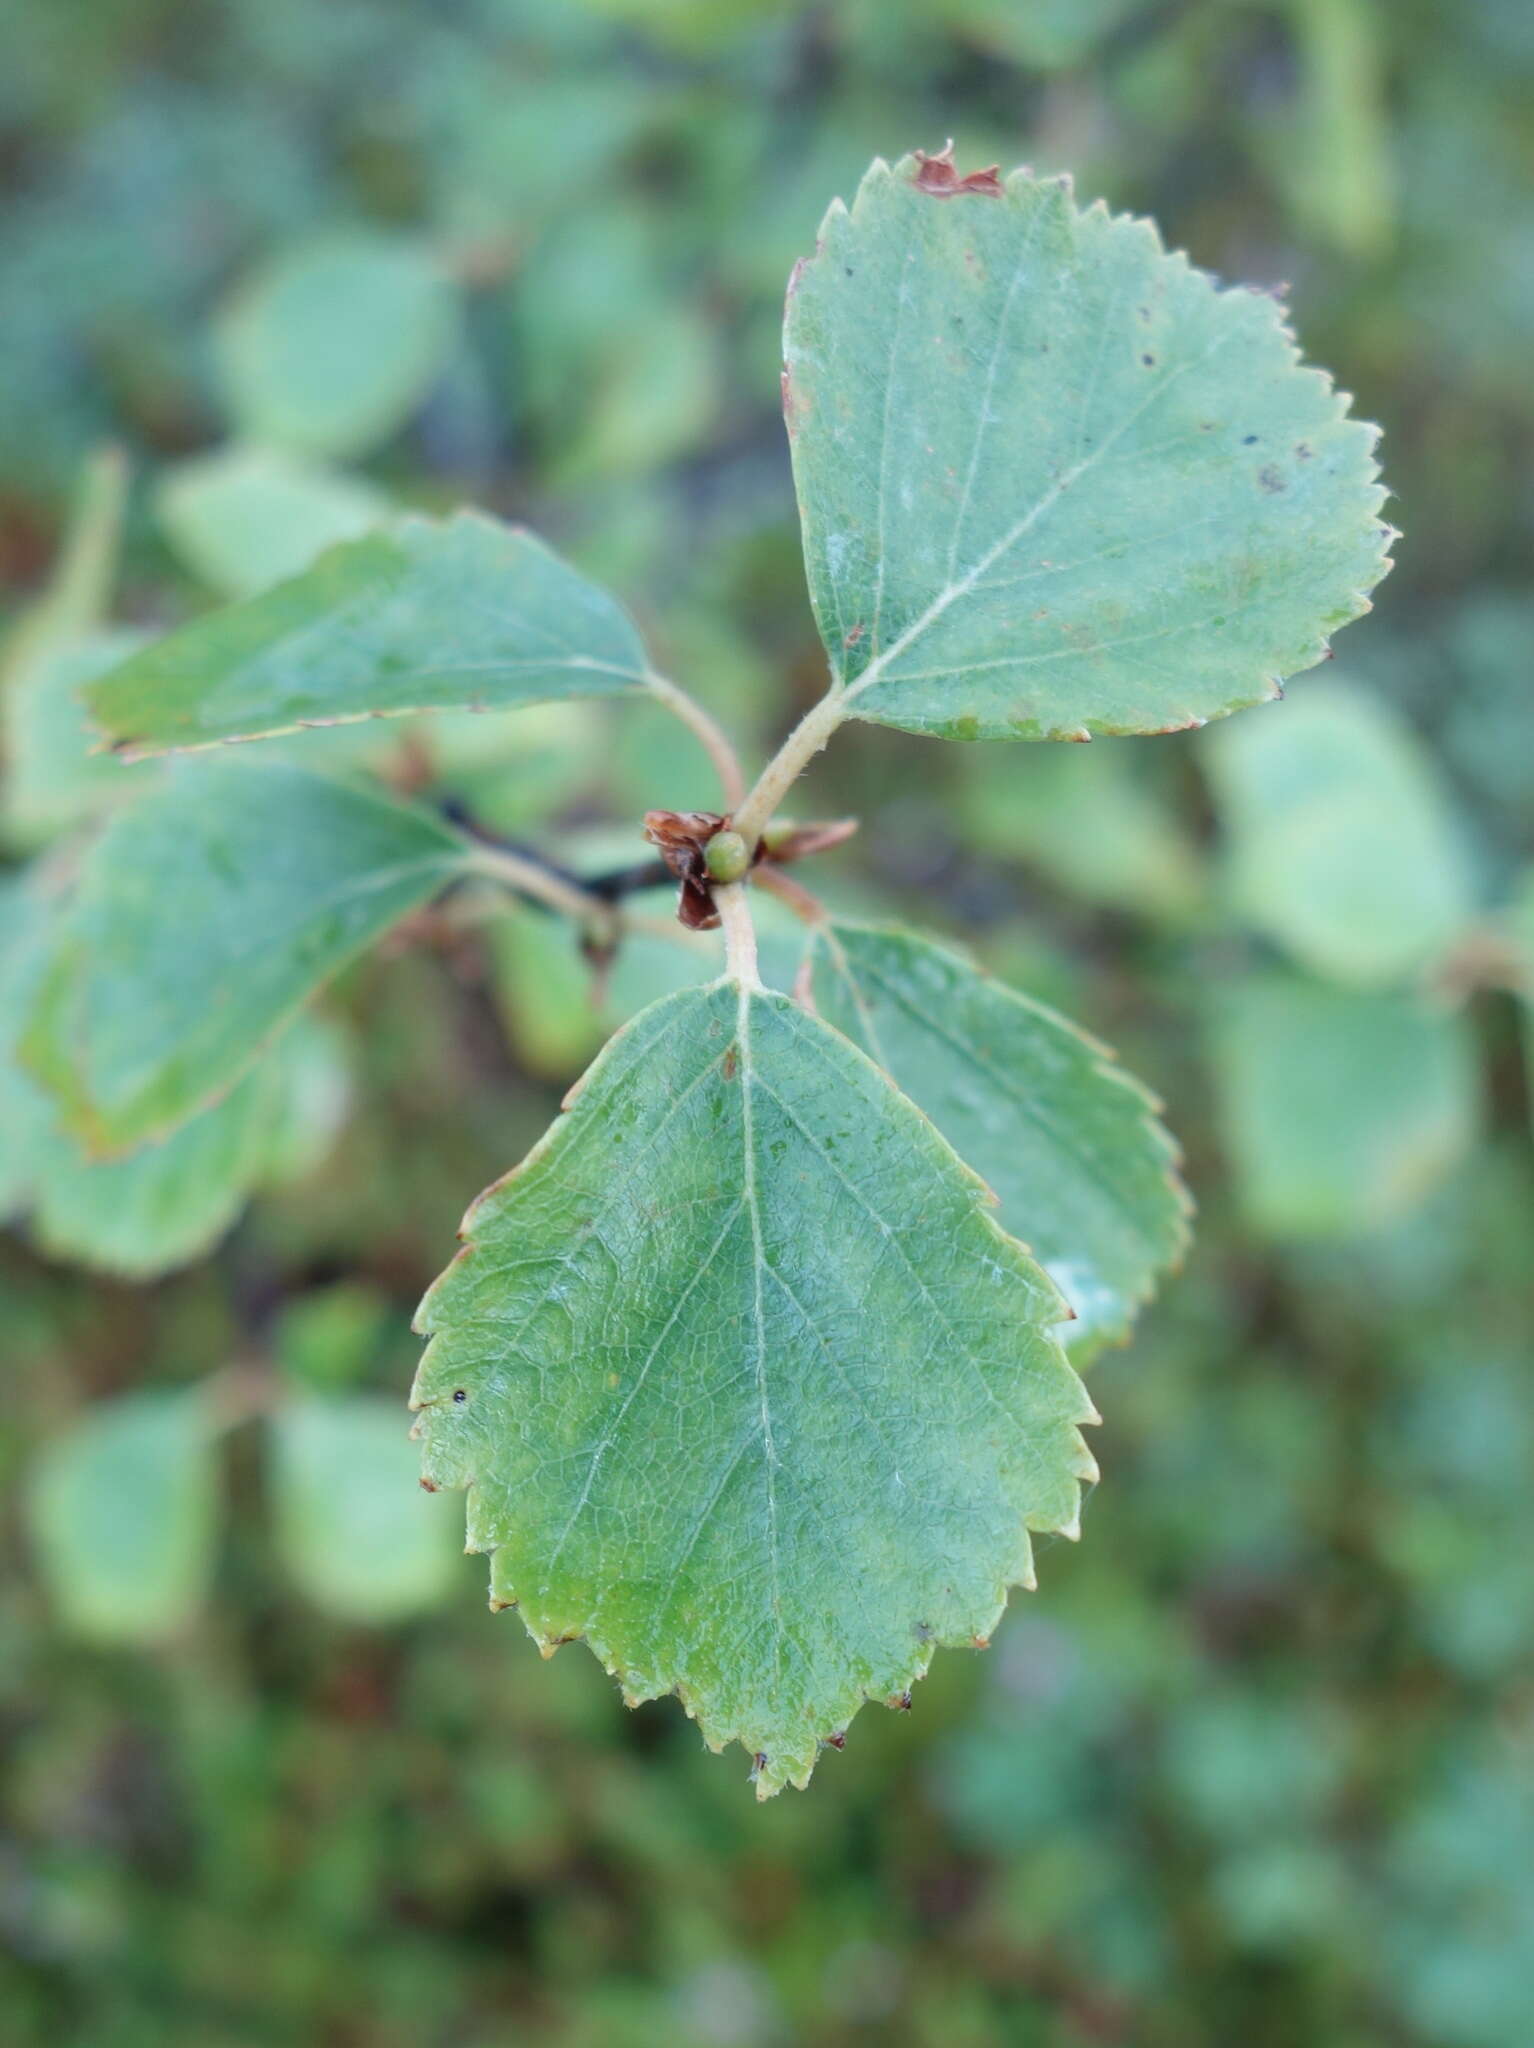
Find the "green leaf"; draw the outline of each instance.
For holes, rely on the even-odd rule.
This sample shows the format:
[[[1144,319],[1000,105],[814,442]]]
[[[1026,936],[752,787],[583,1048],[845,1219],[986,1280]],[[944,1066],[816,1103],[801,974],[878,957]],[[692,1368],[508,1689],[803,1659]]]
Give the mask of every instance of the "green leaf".
[[[234,421],[249,438],[308,453],[353,456],[384,440],[409,416],[443,368],[456,338],[456,296],[447,275],[425,249],[403,238],[356,231],[328,236],[281,254],[239,288],[217,322],[215,337],[220,378]]]
[[[1229,841],[1232,890],[1238,911],[1309,969],[1339,981],[1375,985],[1403,981],[1442,952],[1470,920],[1475,903],[1467,860],[1444,790],[1410,728],[1381,699],[1328,681],[1304,690],[1266,719],[1227,726],[1204,742],[1213,789]]]
[[[304,570],[323,549],[362,535],[390,517],[390,500],[365,480],[270,448],[236,445],[178,463],[162,473],[155,492],[155,512],[160,525],[179,557],[202,581],[227,597],[245,598]]]
[[[310,1390],[330,1391],[359,1378],[377,1358],[392,1329],[397,1327],[388,1298],[376,1288],[361,1281],[339,1281],[300,1293],[285,1302],[276,1316],[272,1342],[279,1369],[298,1386]]]
[[[70,523],[46,587],[7,636],[0,660],[0,681],[6,685],[41,656],[93,632],[108,611],[116,575],[127,490],[127,469],[121,451],[110,447],[100,450],[84,467],[71,511]]]
[[[276,1535],[285,1565],[308,1598],[339,1618],[375,1625],[391,1623],[437,1604],[449,1588],[461,1550],[458,1515],[444,1502],[432,1500],[418,1485],[418,1462],[394,1399],[369,1395],[296,1394],[281,1406],[272,1424]]]
[[[55,1106],[18,1062],[17,1046],[48,967],[50,923],[49,902],[33,876],[0,881],[0,1134],[0,1222],[10,1221],[30,1201],[41,1165],[48,1155],[55,1118]]]
[[[525,531],[463,512],[444,523],[408,516],[387,529],[330,549],[305,575],[181,628],[88,690],[89,710],[118,749],[139,754],[431,709],[499,709],[556,698],[616,695],[645,686],[649,672],[638,634],[618,605]]]
[[[469,1547],[492,1551],[492,1602],[515,1603],[543,1646],[583,1636],[633,1700],[676,1691],[712,1747],[737,1739],[755,1756],[758,1795],[807,1781],[824,1739],[838,1736],[866,1697],[899,1702],[938,1646],[989,1635],[1012,1585],[1033,1583],[1030,1531],[1078,1531],[1080,1484],[1096,1472],[1077,1427],[1094,1413],[1053,1332],[1065,1309],[1049,1279],[993,1219],[982,1186],[922,1115],[846,1040],[783,996],[721,981],[656,1002],[608,1045],[530,1158],[469,1211],[463,1251],[426,1297],[417,1324],[431,1338],[413,1392],[429,1482],[467,1487]]]
[[[954,10],[957,30],[991,54],[1033,70],[1056,71],[1075,67],[1091,56],[1098,45],[1138,6],[1140,0],[1033,0],[1024,8],[1008,0],[967,0]]]
[[[1277,695],[1279,679],[1323,658],[1329,634],[1361,613],[1387,565],[1371,427],[1346,419],[1346,403],[1323,373],[1302,368],[1275,302],[1245,289],[1226,290],[1162,247],[1151,224],[1074,206],[1067,183],[1014,172],[1000,191],[936,196],[918,186],[918,159],[871,166],[850,213],[836,202],[790,292],[785,331],[785,397],[812,598],[844,714],[945,737],[1074,738],[1185,727]]]
[[[965,827],[984,848],[1025,860],[1063,890],[1084,900],[1168,920],[1187,919],[1199,902],[1203,885],[1198,853],[1141,751],[1110,743],[1090,746],[1035,748],[1022,755],[986,749],[967,757],[968,772],[961,786]]]
[[[206,1596],[214,1561],[217,1497],[213,1423],[206,1405],[195,1392],[139,1393],[100,1406],[43,1450],[27,1500],[30,1533],[45,1581],[64,1622],[76,1633],[104,1644],[159,1644],[187,1626]]]
[[[23,1056],[61,1104],[64,1125],[98,1152],[113,1152],[168,1132],[219,1097],[248,1069],[262,1046],[317,988],[409,911],[439,891],[462,866],[464,844],[435,820],[374,795],[285,764],[218,762],[185,767],[149,798],[111,823],[85,864],[23,1043]]]
[[[1117,1065],[1111,1052],[1050,1010],[1007,988],[947,949],[910,932],[837,921],[814,928],[809,944],[813,996],[820,1014],[875,1059],[997,1195],[1003,1226],[1030,1246],[1079,1318],[1064,1335],[1074,1354],[1124,1336],[1162,1271],[1187,1249],[1190,1202],[1176,1175],[1177,1147],[1157,1120],[1155,1099]]]
[[[257,1187],[316,1161],[335,1137],[335,1101],[314,1104],[316,1063],[333,1088],[333,1049],[311,1018],[300,1016],[259,1064],[220,1101],[183,1124],[168,1137],[119,1159],[93,1160],[56,1132],[45,1145],[35,1178],[32,1232],[39,1246],[49,1254],[136,1281],[178,1269],[206,1252],[228,1231]]]
[[[1351,1236],[1380,1227],[1411,1209],[1461,1160],[1475,1137],[1478,1084],[1474,1044],[1463,1018],[1396,994],[1346,990],[1273,973],[1253,978],[1223,993],[1215,1019],[1213,1050],[1225,1135],[1244,1206],[1256,1227],[1277,1238]]]
[[[119,628],[46,644],[9,676],[2,706],[5,764],[3,791],[4,838],[12,847],[35,849],[75,823],[144,793],[155,770],[142,766],[134,768],[99,751],[81,701],[81,688],[118,666],[144,643],[144,635]]]

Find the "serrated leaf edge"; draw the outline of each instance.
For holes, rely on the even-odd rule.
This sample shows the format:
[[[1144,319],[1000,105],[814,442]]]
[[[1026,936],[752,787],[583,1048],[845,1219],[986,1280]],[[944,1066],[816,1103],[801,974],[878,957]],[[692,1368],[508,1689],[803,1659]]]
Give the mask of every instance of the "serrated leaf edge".
[[[986,1649],[1014,1589],[1037,1590],[1033,1536],[1058,1535],[1074,1543],[1081,1534],[1082,1489],[1096,1486],[1101,1472],[1080,1430],[1102,1420],[1058,1337],[1041,1325],[1039,1337],[1054,1346],[1059,1362],[1080,1391],[1082,1407],[1072,1426],[1076,1499],[1068,1521],[1048,1526],[1024,1518],[1017,1529],[1021,1549],[996,1583],[986,1610],[965,1633],[915,1632],[918,1648],[898,1690],[887,1692],[853,1688],[829,1715],[834,1725],[819,1740],[819,1752],[843,1747],[850,1723],[865,1704],[883,1704],[899,1712],[912,1709],[912,1689],[926,1674],[938,1648]],[[583,1642],[619,1686],[624,1705],[633,1709],[651,1700],[675,1696],[714,1754],[737,1742],[752,1756],[751,1778],[758,1801],[774,1796],[786,1784],[805,1790],[815,1763],[781,1777],[773,1773],[770,1758],[755,1750],[743,1730],[713,1722],[685,1684],[651,1682],[607,1642],[585,1630],[549,1638],[523,1619],[545,1659],[570,1642]],[[443,1275],[427,1290],[412,1322],[412,1330],[428,1340],[417,1369],[423,1375],[438,1336],[431,1323],[432,1303],[447,1275],[480,1247],[473,1231],[480,1208],[546,1154],[575,1097],[597,1076],[619,1042],[659,1008],[689,1002],[706,990],[733,987],[743,1007],[754,996],[792,1004],[792,998],[743,982],[728,970],[714,981],[661,998],[615,1032],[570,1091],[560,1114],[518,1163],[484,1189],[468,1207],[457,1233],[461,1245]],[[973,1190],[976,1214],[1009,1255],[1023,1254],[1059,1302],[1062,1322],[1074,1319],[1074,1312],[1023,1243],[1004,1229],[994,1213],[994,1197],[984,1180],[963,1161],[933,1122],[862,1049],[832,1025],[815,1020],[873,1072],[929,1132]],[[498,1544],[480,1546],[469,1537],[464,1553],[489,1555],[493,1585]],[[489,1598],[492,1612],[521,1608],[515,1592]],[[473,1480],[465,1484],[466,1524],[472,1521]],[[422,1435],[419,1415],[410,1432],[415,1440]],[[435,1491],[435,1482],[423,1473],[422,1484]],[[423,1404],[412,1393],[410,1407],[418,1411]],[[718,1056],[724,1060],[737,1041],[733,1040]]]
[[[1140,1110],[1139,1127],[1161,1163],[1160,1181],[1172,1199],[1173,1238],[1166,1256],[1158,1261],[1141,1286],[1130,1294],[1130,1312],[1122,1321],[1101,1327],[1103,1346],[1127,1343],[1138,1312],[1158,1296],[1162,1276],[1180,1272],[1192,1243],[1192,1223],[1198,1207],[1180,1172],[1184,1156],[1180,1143],[1161,1120],[1165,1105],[1155,1091],[1125,1068],[1116,1050],[1071,1018],[1006,983],[962,947],[891,922],[877,922],[834,916],[815,923],[806,934],[804,960],[811,963],[817,939],[829,948],[838,929],[852,929],[891,939],[915,940],[947,956],[986,983],[996,993],[1079,1041],[1093,1055],[1093,1072],[1106,1083],[1124,1088],[1135,1098]],[[844,954],[838,968],[850,987],[855,983]],[[1020,1238],[1014,1238],[1036,1259],[1038,1255]],[[862,1009],[860,993],[855,990],[855,1000]],[[999,1199],[987,1189],[992,1204]]]
[[[1089,742],[1095,737],[1145,736],[1200,728],[1236,711],[1283,698],[1285,681],[1332,656],[1331,635],[1372,610],[1371,593],[1395,565],[1389,549],[1401,532],[1378,517],[1390,496],[1373,453],[1383,431],[1378,423],[1351,418],[1352,393],[1338,390],[1332,372],[1305,360],[1283,304],[1259,287],[1225,285],[1212,273],[1193,264],[1183,249],[1168,249],[1155,220],[1125,212],[1115,214],[1101,198],[1082,208],[1075,204],[1074,181],[1068,172],[1038,179],[1028,166],[1019,166],[1002,181],[1004,196],[1026,186],[1060,191],[1073,222],[1102,221],[1112,229],[1136,231],[1151,241],[1153,254],[1205,284],[1213,296],[1244,292],[1268,302],[1274,330],[1287,350],[1289,371],[1318,381],[1332,409],[1328,425],[1347,424],[1371,436],[1362,488],[1371,491],[1377,543],[1367,587],[1343,594],[1351,609],[1347,618],[1316,639],[1282,675],[1262,674],[1249,685],[1233,685],[1232,699],[1209,714],[1182,712],[1155,729],[1088,719],[1075,726],[1028,734],[997,729],[964,734],[934,726],[922,728],[924,736],[959,740],[1007,738]],[[831,672],[831,694],[846,716],[907,731],[914,728],[872,711],[855,709],[856,700],[883,677],[890,663],[980,578],[999,552],[1016,541],[1081,471],[1057,481],[1000,544],[944,593],[848,684],[844,679],[831,635],[816,615]],[[807,267],[823,259],[825,238],[832,222],[844,218],[858,227],[875,190],[900,178],[916,185],[921,153],[911,153],[894,163],[876,156],[861,179],[851,207],[837,196],[822,218],[813,255],[798,260],[790,276],[785,309],[785,355],[787,313]],[[790,444],[795,437],[792,373],[786,365],[782,377],[783,411]],[[1098,459],[1107,443],[1100,443],[1090,460]]]

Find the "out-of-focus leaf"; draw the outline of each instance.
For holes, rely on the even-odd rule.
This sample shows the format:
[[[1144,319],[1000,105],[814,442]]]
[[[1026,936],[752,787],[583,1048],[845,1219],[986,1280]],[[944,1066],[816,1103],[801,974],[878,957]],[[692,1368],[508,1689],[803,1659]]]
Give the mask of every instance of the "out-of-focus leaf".
[[[273,1421],[273,1503],[279,1549],[287,1569],[309,1600],[342,1619],[376,1625],[390,1624],[436,1604],[450,1585],[461,1550],[459,1516],[454,1504],[430,1498],[418,1485],[419,1467],[398,1402],[384,1396],[306,1394],[286,1399]]]
[[[1077,1320],[1062,1333],[1073,1356],[1124,1336],[1162,1271],[1182,1255],[1188,1242],[1189,1199],[1176,1175],[1177,1147],[1157,1119],[1155,1099],[1099,1044],[1061,1017],[989,977],[948,949],[910,932],[837,921],[814,928],[809,943],[813,993],[818,1012],[881,1065],[995,1193],[1004,1226],[1029,1246],[1075,1310]]]
[[[179,1268],[205,1253],[229,1230],[253,1192],[268,1181],[288,1179],[320,1159],[333,1141],[346,1098],[335,1101],[337,1049],[317,1021],[302,1015],[229,1093],[163,1139],[116,1159],[92,1160],[56,1130],[45,1143],[36,1169],[32,1234],[41,1248],[54,1256],[131,1279],[145,1280]],[[315,1102],[317,1069],[325,1100]]]
[[[1172,807],[1159,792],[1142,751],[1108,742],[1085,747],[1038,748],[1021,755],[984,749],[965,761],[963,822],[985,848],[1026,860],[1065,890],[1088,901],[1174,920],[1187,917],[1199,901],[1202,885],[1198,853]]]
[[[578,429],[556,463],[556,476],[569,487],[595,478],[644,473],[685,452],[704,437],[718,399],[719,383],[712,324],[698,309],[670,303],[656,308],[649,317],[627,329],[603,366],[594,386],[584,393]]]
[[[145,792],[157,771],[103,754],[80,697],[85,686],[116,667],[145,643],[143,634],[121,629],[48,644],[8,676],[2,706],[5,760],[0,811],[5,840],[15,848],[34,849],[81,820]]]
[[[216,322],[216,341],[221,383],[235,425],[250,438],[305,453],[358,455],[387,437],[410,415],[444,366],[456,334],[455,293],[441,266],[418,243],[377,233],[349,231],[286,250],[241,285]]]
[[[1433,960],[1468,922],[1475,906],[1467,860],[1443,791],[1413,734],[1380,700],[1328,681],[1307,688],[1266,718],[1230,724],[1204,739],[1204,756],[1229,842],[1232,893],[1241,913],[1306,967],[1342,982],[1378,986],[1401,981]]]
[[[676,1690],[712,1745],[737,1740],[755,1754],[758,1795],[808,1779],[824,1739],[841,1731],[866,1698],[898,1698],[927,1667],[934,1647],[990,1634],[1011,1584],[1032,1582],[1031,1531],[1078,1527],[1080,1483],[1096,1471],[1077,1428],[1093,1411],[1054,1334],[1064,1307],[1050,1279],[994,1222],[977,1179],[871,1061],[789,999],[724,979],[654,1004],[609,1044],[529,1160],[474,1205],[464,1223],[465,1250],[428,1294],[417,1321],[432,1340],[413,1389],[428,1480],[468,1488],[469,1545],[492,1552],[492,1597],[516,1603],[540,1643],[581,1635],[636,1700]]]
[[[106,447],[86,465],[77,490],[66,535],[48,583],[8,635],[0,652],[0,687],[8,688],[12,679],[55,650],[95,631],[108,610],[115,581],[127,492],[127,466],[120,450]]]
[[[161,528],[186,566],[212,589],[229,598],[246,598],[305,569],[324,549],[359,536],[386,521],[392,509],[388,498],[365,480],[272,448],[237,445],[185,460],[162,473],[155,492],[155,510]]]
[[[650,672],[636,630],[618,605],[525,531],[465,512],[444,523],[414,518],[328,551],[303,575],[180,629],[91,687],[88,708],[115,745],[135,755],[429,709],[494,709],[558,698],[615,695],[644,687]]]
[[[280,1369],[298,1384],[329,1391],[360,1378],[375,1358],[390,1324],[389,1300],[373,1286],[359,1281],[340,1281],[290,1297],[278,1315],[272,1340]]]
[[[462,866],[464,843],[432,818],[374,795],[285,764],[188,763],[159,791],[112,823],[93,849],[58,937],[24,1044],[24,1057],[60,1103],[64,1125],[98,1151],[111,1152],[166,1133],[214,1100],[247,1070],[264,1042],[318,987],[406,913],[440,890]]]
[[[46,973],[52,914],[48,899],[34,875],[0,879],[0,1134],[0,1222],[8,1221],[29,1202],[49,1148],[49,1139],[55,1123],[55,1107],[19,1061],[16,1048]]]
[[[1404,995],[1348,990],[1272,973],[1254,977],[1221,993],[1211,1038],[1226,1141],[1245,1210],[1257,1229],[1280,1238],[1347,1236],[1375,1229],[1407,1211],[1460,1161],[1474,1138],[1478,1093],[1474,1044],[1463,1018]]]
[[[36,1554],[60,1617],[72,1631],[99,1643],[134,1645],[160,1644],[187,1626],[206,1596],[214,1563],[217,1505],[215,1434],[207,1404],[194,1392],[149,1392],[102,1404],[44,1447],[27,1496],[28,1521]]]
[[[1163,247],[1149,223],[1076,208],[1066,184],[1015,172],[996,193],[923,190],[939,172],[911,157],[869,169],[850,212],[837,202],[790,293],[785,332],[785,399],[811,592],[843,714],[953,738],[1074,738],[1185,727],[1277,695],[1279,680],[1322,659],[1330,633],[1359,615],[1387,566],[1372,427],[1353,421],[1325,374],[1301,367],[1278,307],[1259,293],[1224,289]]]
[[[1526,1741],[1465,1743],[1445,1758],[1438,1782],[1398,1824],[1389,1849],[1395,1908],[1385,1942],[1390,1999],[1426,2038],[1447,2048],[1510,2048],[1526,2024],[1528,1986],[1534,1965],[1534,1882],[1525,1848],[1534,1819],[1534,1774]]]
[[[279,1042],[275,1055],[283,1071],[283,1081],[271,1110],[260,1184],[278,1186],[303,1179],[323,1163],[346,1120],[353,1102],[354,1045],[335,1020],[307,1011],[296,1016]]]
[[[1009,0],[940,0],[939,12],[949,18],[957,31],[997,57],[1043,71],[1065,70],[1083,63],[1121,22],[1143,7],[1143,0],[1031,0],[1020,6]]]
[[[581,950],[579,936],[568,922],[528,909],[513,908],[495,919],[489,938],[498,1003],[520,1060],[534,1073],[566,1085],[595,1054],[609,1033],[658,998],[717,975],[722,964],[721,949],[706,936],[639,931],[626,934],[615,959],[600,976]],[[668,915],[669,903],[652,912],[659,919]]]
[[[1289,0],[1301,68],[1299,103],[1293,118],[1275,127],[1266,157],[1305,225],[1349,257],[1366,260],[1379,256],[1389,242],[1394,225],[1395,183],[1384,74],[1391,51],[1385,16],[1372,0]]]

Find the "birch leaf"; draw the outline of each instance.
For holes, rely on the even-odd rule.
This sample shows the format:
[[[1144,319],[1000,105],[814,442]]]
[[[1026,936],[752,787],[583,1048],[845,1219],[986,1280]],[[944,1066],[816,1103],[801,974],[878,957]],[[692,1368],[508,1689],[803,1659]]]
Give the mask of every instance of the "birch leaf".
[[[218,1501],[215,1418],[198,1393],[178,1390],[136,1393],[96,1407],[44,1449],[26,1501],[30,1531],[41,1569],[62,1620],[73,1632],[102,1644],[138,1646],[162,1643],[187,1627],[206,1596],[215,1559]]]
[[[1076,738],[1187,727],[1278,694],[1280,679],[1322,659],[1330,633],[1360,614],[1388,565],[1372,427],[1352,420],[1326,374],[1304,367],[1273,299],[1217,283],[1164,248],[1150,223],[1075,206],[1068,183],[1020,172],[959,190],[943,158],[872,165],[850,211],[837,201],[789,292],[784,391],[812,599],[847,715],[949,738]]]
[[[492,1602],[515,1605],[544,1646],[583,1636],[633,1701],[676,1691],[712,1747],[737,1739],[754,1755],[758,1796],[802,1783],[866,1698],[901,1704],[937,1646],[987,1637],[1013,1584],[1033,1582],[1030,1531],[1077,1533],[1080,1485],[1096,1471],[1077,1427],[1094,1413],[1054,1334],[1065,1309],[1050,1279],[997,1224],[979,1183],[925,1118],[846,1040],[783,996],[722,981],[661,999],[612,1040],[529,1159],[470,1209],[463,1251],[426,1297],[417,1326],[432,1338],[413,1390],[429,1483],[467,1487],[469,1546],[492,1552]]]
[[[808,951],[818,1012],[875,1058],[997,1194],[1003,1224],[1029,1245],[1075,1310],[1078,1321],[1064,1334],[1075,1356],[1125,1335],[1157,1278],[1186,1249],[1190,1203],[1175,1173],[1176,1146],[1157,1118],[1157,1101],[1118,1065],[1109,1051],[1063,1018],[999,983],[948,949],[909,932],[837,921],[814,929]]]
[[[164,1134],[227,1091],[251,1065],[263,1045],[313,992],[405,914],[445,887],[464,859],[463,842],[433,819],[377,795],[283,764],[218,763],[185,768],[157,792],[115,820],[92,849],[61,930],[22,1045],[22,1056],[59,1102],[64,1126],[98,1152],[111,1153]]]
[[[431,709],[503,709],[552,699],[622,695],[652,680],[637,631],[617,603],[527,532],[479,514],[461,513],[444,523],[411,516],[329,549],[302,574],[184,626],[95,683],[84,695],[96,723],[119,751],[139,755]]]

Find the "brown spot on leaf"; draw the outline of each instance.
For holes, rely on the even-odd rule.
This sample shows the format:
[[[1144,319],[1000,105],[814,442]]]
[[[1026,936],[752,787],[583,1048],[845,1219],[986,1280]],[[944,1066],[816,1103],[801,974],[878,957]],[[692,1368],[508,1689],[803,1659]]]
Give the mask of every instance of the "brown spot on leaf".
[[[436,1493],[438,1488],[435,1482],[424,1475],[419,1478],[419,1486],[429,1493]]]
[[[823,1738],[824,1745],[840,1751],[845,1748],[846,1738],[846,1732],[838,1730]]]
[[[918,189],[930,195],[944,198],[969,194],[1002,197],[1003,189],[999,176],[999,163],[960,177],[953,161],[954,144],[951,138],[935,156],[920,150],[915,151],[919,168],[914,181]]]
[[[855,646],[863,637],[865,630],[865,625],[860,620],[844,637],[843,646],[849,649]]]
[[[733,1080],[737,1070],[738,1061],[736,1044],[732,1043],[725,1053],[722,1064],[723,1077],[727,1080]]]
[[[907,1712],[912,1710],[912,1694],[907,1690],[889,1700],[888,1704],[892,1710]]]

